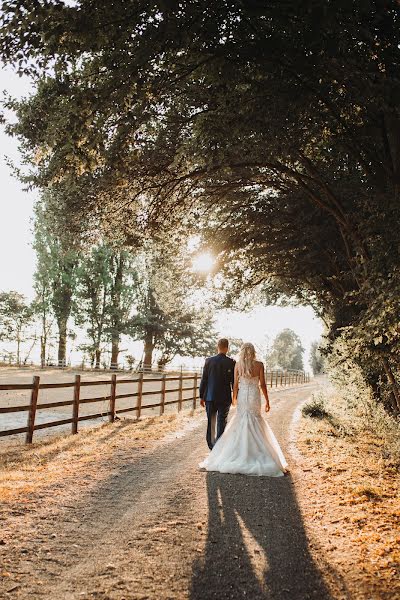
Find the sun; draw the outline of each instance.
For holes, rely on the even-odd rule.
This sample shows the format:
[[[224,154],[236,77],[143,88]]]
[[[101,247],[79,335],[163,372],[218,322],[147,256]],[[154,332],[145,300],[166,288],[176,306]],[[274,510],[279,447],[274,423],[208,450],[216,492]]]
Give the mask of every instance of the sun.
[[[192,267],[194,271],[206,273],[210,272],[213,268],[215,264],[215,259],[210,252],[206,252],[198,255],[194,258],[192,263]]]

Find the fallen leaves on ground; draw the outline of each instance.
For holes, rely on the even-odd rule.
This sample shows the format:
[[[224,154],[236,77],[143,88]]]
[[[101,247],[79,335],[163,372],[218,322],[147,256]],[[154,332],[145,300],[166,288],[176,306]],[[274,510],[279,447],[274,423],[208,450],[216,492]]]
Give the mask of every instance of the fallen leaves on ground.
[[[57,495],[73,481],[79,479],[89,485],[91,478],[98,479],[101,475],[100,465],[107,465],[106,473],[112,463],[118,461],[123,453],[129,459],[130,453],[149,447],[166,436],[178,433],[193,422],[193,411],[185,411],[179,414],[165,415],[161,417],[150,417],[139,421],[132,419],[119,420],[112,424],[86,429],[74,436],[65,434],[61,436],[29,445],[24,445],[20,442],[1,446],[0,452],[0,504],[4,515],[12,505],[26,506],[32,501],[33,496],[48,491]]]
[[[326,562],[338,570],[351,599],[381,600],[400,597],[400,513],[398,464],[388,454],[385,448],[385,438],[369,425],[362,411],[348,406],[339,393],[331,391],[325,401],[325,406],[332,418],[314,419],[302,416],[297,429],[297,447],[302,456],[299,462],[304,474],[297,483],[300,504],[308,528]]]

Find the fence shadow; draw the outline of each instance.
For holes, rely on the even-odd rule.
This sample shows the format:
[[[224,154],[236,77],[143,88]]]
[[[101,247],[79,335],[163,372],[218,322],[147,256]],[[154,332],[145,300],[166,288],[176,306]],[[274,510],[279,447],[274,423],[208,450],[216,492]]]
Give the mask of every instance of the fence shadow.
[[[332,598],[310,554],[299,508],[290,476],[278,478],[251,477],[214,473],[206,473],[209,506],[208,535],[204,555],[194,561],[190,599],[195,600],[248,598],[252,600],[265,599],[284,600],[304,600],[310,598],[321,600]]]

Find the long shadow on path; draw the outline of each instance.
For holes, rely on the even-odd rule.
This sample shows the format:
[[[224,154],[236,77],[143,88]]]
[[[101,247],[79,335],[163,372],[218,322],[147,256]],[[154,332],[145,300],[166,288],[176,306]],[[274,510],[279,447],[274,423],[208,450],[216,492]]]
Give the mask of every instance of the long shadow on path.
[[[243,598],[256,599],[300,600],[311,598],[321,600],[332,598],[309,552],[301,515],[296,499],[292,482],[289,476],[279,478],[253,477],[215,473],[206,473],[209,509],[208,536],[204,555],[194,562],[190,600],[225,599],[235,600]]]

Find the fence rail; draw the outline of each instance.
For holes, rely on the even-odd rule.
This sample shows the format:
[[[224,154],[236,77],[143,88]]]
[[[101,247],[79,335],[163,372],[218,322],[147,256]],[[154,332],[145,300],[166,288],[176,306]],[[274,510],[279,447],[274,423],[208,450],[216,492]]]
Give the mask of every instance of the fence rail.
[[[40,383],[40,376],[34,376],[31,384],[0,384],[0,391],[15,391],[30,390],[30,403],[17,406],[0,406],[0,419],[2,414],[24,412],[28,413],[26,426],[10,429],[2,429],[0,420],[0,437],[26,433],[25,443],[32,443],[34,431],[42,429],[71,424],[71,434],[76,434],[78,430],[78,423],[82,421],[107,417],[111,423],[121,414],[135,412],[138,420],[146,409],[159,408],[160,416],[164,413],[165,407],[176,404],[179,413],[184,403],[191,402],[193,409],[197,408],[199,374],[173,376],[169,377],[165,374],[158,377],[149,377],[141,373],[135,378],[117,379],[117,375],[113,373],[109,379],[91,381],[81,381],[81,375],[77,374],[73,382],[53,383]],[[302,384],[309,382],[309,375],[301,371],[267,371],[266,376],[267,384],[271,388],[275,387]],[[37,412],[44,409],[51,409],[69,406],[73,409],[70,417],[42,423],[36,423]],[[58,389],[73,388],[72,399],[52,402],[38,403],[40,390]],[[109,394],[88,398],[81,398],[81,388],[101,385],[109,387]],[[95,403],[108,401],[108,410],[99,413],[80,415],[80,406]],[[135,404],[118,408],[118,400],[130,398],[135,399]],[[159,403],[143,404],[143,398],[156,395],[160,397]],[[129,384],[136,385],[136,390],[125,393],[117,393],[118,389]],[[170,388],[166,387],[169,382],[179,382],[177,387]],[[153,387],[155,383],[161,385],[156,389],[145,389],[150,383]],[[178,395],[174,399],[168,399],[171,393]],[[184,382],[194,382],[186,388]],[[192,393],[190,397],[183,397],[188,392]]]
[[[149,365],[143,365],[142,362],[137,360],[130,363],[122,361],[115,363],[103,362],[97,366],[90,361],[86,360],[77,361],[65,360],[50,360],[42,364],[32,360],[18,361],[14,360],[9,356],[0,354],[0,367],[16,367],[21,369],[25,368],[30,369],[34,368],[39,369],[58,369],[61,371],[71,369],[89,372],[105,372],[112,371],[138,374],[139,372],[150,373],[160,373],[177,372],[192,373],[196,372],[201,373],[202,368],[190,366],[183,364],[172,366],[168,364],[161,367],[156,362]]]

